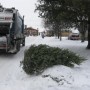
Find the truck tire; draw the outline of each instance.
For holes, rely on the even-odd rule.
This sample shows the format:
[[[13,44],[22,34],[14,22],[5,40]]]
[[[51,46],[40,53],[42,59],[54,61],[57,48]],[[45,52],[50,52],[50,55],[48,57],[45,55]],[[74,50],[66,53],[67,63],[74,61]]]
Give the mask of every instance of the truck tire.
[[[25,46],[25,37],[22,42],[22,46]]]
[[[20,41],[18,40],[16,44],[16,47],[17,51],[20,51]]]
[[[15,51],[13,52],[10,53],[12,54],[16,54],[19,50],[20,52],[20,41],[18,39],[15,44]]]

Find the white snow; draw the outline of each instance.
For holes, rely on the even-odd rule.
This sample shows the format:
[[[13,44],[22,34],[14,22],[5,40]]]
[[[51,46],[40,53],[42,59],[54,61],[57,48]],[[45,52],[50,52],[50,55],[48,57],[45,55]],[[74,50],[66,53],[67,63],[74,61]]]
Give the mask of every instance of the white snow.
[[[4,36],[0,37],[0,42],[6,42],[6,38],[7,37]]]
[[[76,33],[79,34],[79,33],[78,29],[72,28],[71,29],[72,33]]]
[[[8,54],[0,53],[0,90],[90,90],[90,50],[86,50],[87,42],[86,40],[84,43],[80,43],[82,42],[78,40],[72,41],[74,40],[69,40],[63,36],[62,41],[61,41],[55,37],[45,37],[44,39],[39,36],[35,37],[34,36],[30,36],[26,38],[26,46],[21,48],[21,49],[16,55],[10,54]],[[42,44],[46,44],[54,47],[58,47],[62,48],[69,49],[74,52],[86,58],[87,60],[83,62],[80,66],[76,65],[75,66],[74,68],[67,67],[62,65],[54,66],[45,70],[42,74],[37,76],[33,75],[27,75],[23,70],[21,65],[20,67],[20,61],[22,61],[24,57],[24,53],[25,49],[28,49],[30,45],[35,44],[37,45]]]

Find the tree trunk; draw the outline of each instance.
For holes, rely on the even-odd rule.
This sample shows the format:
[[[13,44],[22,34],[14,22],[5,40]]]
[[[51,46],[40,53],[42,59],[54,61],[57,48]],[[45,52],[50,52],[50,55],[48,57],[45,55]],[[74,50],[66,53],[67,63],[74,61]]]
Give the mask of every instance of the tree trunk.
[[[81,38],[81,42],[84,42],[85,40],[85,32],[86,34],[84,22],[82,22],[82,26],[80,27],[82,27]]]
[[[81,35],[81,42],[84,42],[85,40],[85,32],[82,32]]]
[[[90,19],[89,17],[88,26],[88,42],[87,49],[90,49]]]
[[[86,32],[84,23],[83,20],[80,24],[80,26],[79,30],[81,34],[81,42],[84,42],[85,40],[85,34]]]
[[[58,40],[59,38],[59,28],[57,28],[58,30]]]
[[[60,42],[62,40],[62,36],[61,29],[60,30]]]

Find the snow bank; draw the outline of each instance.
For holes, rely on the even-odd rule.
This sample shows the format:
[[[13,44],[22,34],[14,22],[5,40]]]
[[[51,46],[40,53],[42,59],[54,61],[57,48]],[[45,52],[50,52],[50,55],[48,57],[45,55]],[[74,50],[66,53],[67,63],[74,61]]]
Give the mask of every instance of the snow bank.
[[[33,37],[35,36],[30,36],[26,38],[26,46],[22,48],[21,49],[16,55],[0,54],[0,90],[90,90],[90,50],[86,50],[87,41],[86,41],[83,43],[80,41],[67,40],[67,38],[62,38],[62,41],[54,37],[45,37],[43,40],[41,36]],[[42,73],[42,74],[37,76],[33,75],[27,75],[22,69],[22,67],[20,67],[20,61],[22,61],[24,57],[24,53],[25,49],[29,48],[30,44],[31,45],[33,44],[37,44],[35,45],[42,44],[46,44],[54,47],[58,47],[71,50],[72,51],[76,53],[82,55],[80,56],[84,56],[88,59],[79,66],[77,64],[74,68],[70,68],[62,65],[56,66],[52,66],[54,67],[49,68]]]

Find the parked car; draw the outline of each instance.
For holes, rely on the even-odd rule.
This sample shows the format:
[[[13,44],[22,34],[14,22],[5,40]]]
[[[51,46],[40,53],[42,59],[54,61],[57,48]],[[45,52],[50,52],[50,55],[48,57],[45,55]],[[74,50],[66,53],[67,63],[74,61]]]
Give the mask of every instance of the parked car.
[[[72,33],[68,36],[68,40],[79,40],[80,38],[80,37],[79,33]]]

